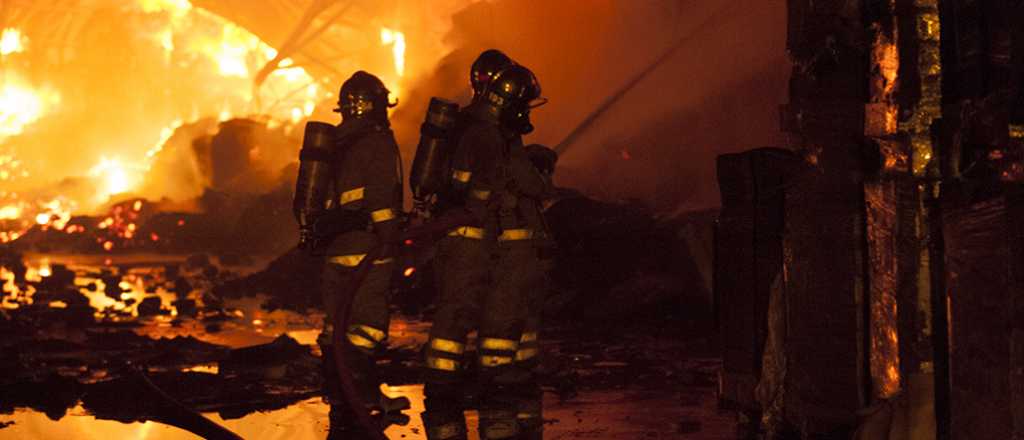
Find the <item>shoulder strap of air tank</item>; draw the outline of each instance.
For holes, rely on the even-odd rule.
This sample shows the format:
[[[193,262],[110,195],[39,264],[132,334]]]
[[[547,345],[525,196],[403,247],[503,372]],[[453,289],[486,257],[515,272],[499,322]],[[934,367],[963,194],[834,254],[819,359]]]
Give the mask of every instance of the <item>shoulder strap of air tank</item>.
[[[351,147],[363,138],[377,130],[377,125],[368,125],[344,134],[336,140],[337,151],[344,151]]]

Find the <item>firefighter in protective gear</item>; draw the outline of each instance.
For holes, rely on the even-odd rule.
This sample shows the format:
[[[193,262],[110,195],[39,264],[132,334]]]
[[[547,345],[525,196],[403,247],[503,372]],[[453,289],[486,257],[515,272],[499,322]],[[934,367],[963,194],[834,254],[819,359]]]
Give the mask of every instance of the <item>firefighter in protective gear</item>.
[[[472,101],[475,102],[482,98],[487,87],[496,74],[502,70],[510,66],[515,64],[511,58],[499,50],[495,49],[489,49],[482,52],[476,59],[471,66],[470,73],[470,82],[473,92],[473,97]]]
[[[516,64],[509,56],[497,49],[489,49],[482,52],[472,64],[469,72],[470,84],[473,94],[470,106],[461,109],[458,113],[453,127],[447,132],[448,136],[447,141],[452,149],[457,149],[460,139],[466,128],[475,118],[468,112],[468,108],[481,101],[485,95],[485,90],[495,75],[500,71]],[[465,200],[467,185],[452,174],[450,167],[452,159],[450,157],[444,161],[445,168],[442,172],[446,174],[444,178],[447,184],[436,194],[436,200],[431,210],[433,214],[437,215],[451,208],[461,206]]]
[[[470,119],[460,137],[453,161],[453,179],[465,188],[462,204],[451,209],[466,209],[474,219],[471,223],[454,228],[439,244],[435,265],[438,276],[440,296],[425,354],[427,411],[424,418],[428,432],[434,431],[434,438],[445,438],[440,433],[453,432],[451,426],[437,424],[432,421],[457,419],[461,411],[454,402],[459,401],[467,334],[474,329],[478,331],[476,367],[481,394],[492,398],[511,388],[521,387],[527,379],[517,362],[530,360],[537,355],[536,334],[524,332],[532,301],[544,283],[538,247],[549,237],[541,213],[541,201],[550,195],[552,188],[530,161],[520,136],[528,129],[530,105],[541,93],[533,73],[520,65],[511,65],[497,73],[482,95],[465,110]]]
[[[322,276],[322,297],[327,316],[324,328],[318,341],[323,355],[326,398],[331,405],[331,432],[337,432],[345,410],[366,410],[345,408],[333,355],[333,350],[343,350],[352,370],[353,379],[363,400],[372,411],[391,412],[406,406],[407,402],[385,398],[380,391],[380,380],[375,375],[375,355],[386,346],[389,320],[388,297],[393,267],[393,257],[388,249],[376,260],[356,292],[347,292],[355,269],[369,250],[381,243],[392,241],[400,231],[400,218],[403,194],[399,151],[387,118],[388,91],[378,78],[360,70],[342,84],[339,94],[337,112],[341,113],[342,121],[335,129],[333,148],[327,156],[330,163],[329,198],[322,202],[326,213],[341,213],[343,217],[361,216],[364,220],[358,227],[348,227],[331,237],[326,237],[326,260]],[[347,329],[333,329],[332,324],[341,295],[351,295],[351,311]]]
[[[516,358],[519,373],[530,375],[539,367],[539,336],[545,295],[549,287],[549,274],[553,269],[556,246],[547,224],[543,215],[544,202],[554,195],[549,193],[542,199],[532,199],[527,202],[532,204],[531,209],[537,211],[537,219],[543,226],[544,236],[537,239],[535,243],[538,250],[538,257],[540,261],[540,277],[538,287],[530,292],[528,299],[528,310],[518,352]],[[559,154],[550,148],[539,144],[532,144],[525,147],[526,156],[534,168],[539,174],[544,186],[553,192],[553,177]]]

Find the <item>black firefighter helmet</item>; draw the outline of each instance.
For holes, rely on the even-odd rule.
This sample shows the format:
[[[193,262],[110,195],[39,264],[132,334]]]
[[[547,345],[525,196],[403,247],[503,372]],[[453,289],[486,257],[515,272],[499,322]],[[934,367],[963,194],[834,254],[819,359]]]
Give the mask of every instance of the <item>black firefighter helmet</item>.
[[[502,124],[522,134],[534,131],[529,119],[529,113],[532,108],[542,105],[547,101],[542,101],[536,104],[533,103],[540,98],[541,90],[538,80],[530,70],[520,65],[511,65],[498,72],[487,87],[482,100],[498,118]]]
[[[334,111],[340,113],[344,119],[354,118],[359,119],[366,118],[382,124],[387,124],[387,108],[392,107],[397,104],[389,104],[388,99],[389,91],[381,80],[375,76],[364,71],[358,71],[343,83],[339,91],[337,107]]]
[[[480,98],[484,93],[487,86],[498,72],[516,63],[504,53],[496,49],[488,49],[481,53],[473,63],[470,72],[470,81],[474,94],[474,100]]]

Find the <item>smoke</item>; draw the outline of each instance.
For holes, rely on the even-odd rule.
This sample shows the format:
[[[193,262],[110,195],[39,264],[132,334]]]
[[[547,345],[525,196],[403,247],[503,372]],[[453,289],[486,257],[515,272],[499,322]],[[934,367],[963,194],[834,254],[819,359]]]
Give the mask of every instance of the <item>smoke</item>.
[[[455,14],[445,40],[454,50],[439,62],[435,71],[410,92],[413,102],[394,115],[401,144],[410,159],[415,143],[415,130],[430,95],[468,99],[468,67],[477,54],[490,47],[499,48],[535,72],[550,103],[533,111],[535,130],[523,142],[556,146],[584,119],[667,50],[678,44],[670,57],[599,116],[562,155],[556,177],[559,185],[579,188],[590,195],[605,199],[639,199],[663,211],[713,207],[719,204],[713,159],[719,154],[766,146],[784,146],[786,141],[778,126],[778,106],[786,101],[789,65],[785,51],[785,4],[784,0],[621,1],[555,2],[539,0],[502,0],[471,4]]]
[[[284,116],[336,121],[327,101],[347,75],[361,68],[380,75],[400,98],[391,119],[407,166],[411,163],[424,112],[431,95],[467,102],[469,65],[482,50],[497,47],[536,72],[550,103],[533,111],[535,131],[525,141],[553,146],[671,47],[678,46],[671,56],[596,118],[569,147],[559,162],[558,183],[603,199],[639,199],[663,211],[710,207],[719,204],[713,170],[715,155],[786,142],[778,127],[777,106],[785,100],[789,66],[785,56],[785,1],[682,0],[554,2],[543,0],[448,0],[435,2],[400,1],[345,10],[346,24],[323,34],[321,41],[294,55],[294,62],[327,82],[311,95],[298,88],[299,109],[284,105]],[[76,30],[63,40],[47,40],[49,23],[23,27],[28,39],[24,50],[6,57],[0,71],[17,73],[39,91],[56,90],[61,94],[25,132],[2,141],[31,173],[29,180],[4,182],[5,190],[76,187],[75,193],[104,192],[103,183],[82,180],[103,158],[134,164],[146,162],[146,152],[163,146],[133,189],[151,197],[191,198],[210,185],[194,140],[214,133],[225,116],[276,111],[274,97],[252,96],[251,74],[267,59],[247,60],[239,39],[226,41],[229,29],[206,14],[194,17],[188,10],[160,9],[184,2],[157,2],[143,13],[117,2],[100,2],[66,27]],[[271,44],[284,41],[291,30],[280,18],[251,7],[248,1],[192,2],[242,26]],[[267,166],[263,181],[272,181],[275,167],[297,159],[297,132],[272,134],[252,159]],[[404,75],[393,66],[394,43],[381,42],[383,28],[405,33]],[[301,14],[299,7],[281,1],[274,6]],[[288,88],[276,91],[276,97],[290,97],[296,92]],[[221,58],[204,57],[204,52],[216,51]]]

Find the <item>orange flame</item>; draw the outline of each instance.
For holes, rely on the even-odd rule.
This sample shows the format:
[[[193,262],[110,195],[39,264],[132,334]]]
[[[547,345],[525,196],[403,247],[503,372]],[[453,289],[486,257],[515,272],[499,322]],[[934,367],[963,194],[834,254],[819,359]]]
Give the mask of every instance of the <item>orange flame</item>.
[[[4,72],[3,79],[0,83],[0,141],[5,137],[21,134],[26,126],[38,120],[53,106],[60,102],[60,95],[48,89],[36,89],[24,81],[14,72]]]
[[[386,46],[390,45],[391,47],[395,72],[399,78],[403,77],[405,73],[405,61],[406,41],[404,33],[382,26],[380,34],[382,44]],[[391,81],[392,84],[389,87],[391,91],[392,99],[397,99],[399,92],[399,86],[396,81]]]

